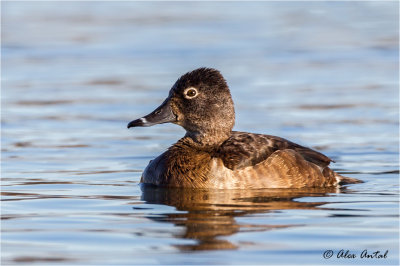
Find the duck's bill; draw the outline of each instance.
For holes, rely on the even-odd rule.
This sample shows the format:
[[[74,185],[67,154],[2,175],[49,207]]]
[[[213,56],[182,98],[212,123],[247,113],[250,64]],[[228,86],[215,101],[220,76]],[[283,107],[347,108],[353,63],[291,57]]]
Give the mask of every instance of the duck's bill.
[[[174,122],[176,121],[176,117],[172,111],[169,100],[167,98],[159,107],[149,114],[145,116],[135,120],[131,121],[127,126],[128,128],[135,127],[146,127],[158,124],[166,123],[170,122]]]

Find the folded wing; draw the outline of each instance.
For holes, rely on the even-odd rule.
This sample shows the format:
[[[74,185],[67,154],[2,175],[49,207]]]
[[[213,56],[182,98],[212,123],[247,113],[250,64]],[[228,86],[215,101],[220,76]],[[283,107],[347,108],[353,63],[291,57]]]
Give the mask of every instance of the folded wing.
[[[279,137],[267,135],[233,131],[231,137],[222,144],[216,155],[223,160],[225,166],[232,170],[243,168],[249,166],[253,166],[266,159],[277,150],[281,150],[290,149],[295,151],[302,156],[305,160],[318,166],[322,169],[329,165],[332,160],[328,157],[316,151]]]

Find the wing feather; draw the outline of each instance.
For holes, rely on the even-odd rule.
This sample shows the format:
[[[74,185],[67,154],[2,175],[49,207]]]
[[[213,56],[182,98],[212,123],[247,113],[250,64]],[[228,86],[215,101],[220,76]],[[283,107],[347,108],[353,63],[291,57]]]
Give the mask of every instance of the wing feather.
[[[323,154],[311,149],[292,142],[288,140],[275,136],[241,132],[233,131],[231,137],[223,143],[217,152],[216,156],[221,158],[223,161],[225,166],[233,170],[255,165],[269,157],[273,153],[278,150],[291,149],[299,153],[304,159],[321,167],[322,169],[329,165],[332,160]]]

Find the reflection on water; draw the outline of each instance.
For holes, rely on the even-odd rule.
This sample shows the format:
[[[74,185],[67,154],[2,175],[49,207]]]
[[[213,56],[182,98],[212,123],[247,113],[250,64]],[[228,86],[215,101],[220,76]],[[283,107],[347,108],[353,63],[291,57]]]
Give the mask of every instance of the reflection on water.
[[[389,264],[398,265],[398,196],[399,156],[398,3],[389,1],[243,2],[224,2],[64,1],[2,1],[2,9],[1,176],[1,264],[77,264],[82,265],[185,264]],[[220,69],[230,85],[237,117],[235,130],[277,135],[320,150],[337,162],[331,167],[340,173],[366,181],[339,191],[321,190],[190,191],[147,188],[142,192],[138,184],[143,170],[149,162],[184,135],[183,130],[173,124],[127,131],[126,123],[147,113],[160,104],[177,78],[185,72],[203,66]],[[390,250],[385,260],[357,260],[325,259],[321,255],[327,250]]]
[[[324,202],[299,202],[294,200],[304,197],[320,197],[327,196],[327,193],[337,192],[335,188],[325,189],[306,189],[287,190],[283,189],[257,190],[207,190],[173,189],[158,188],[150,186],[142,186],[143,190],[142,199],[148,204],[161,204],[175,207],[180,213],[173,212],[164,214],[158,217],[149,217],[149,219],[159,222],[171,223],[177,226],[184,228],[184,232],[174,236],[176,237],[196,240],[196,244],[182,245],[174,245],[181,250],[208,250],[237,249],[238,246],[226,240],[220,239],[221,236],[229,236],[239,232],[252,232],[273,230],[290,227],[296,225],[284,224],[273,225],[265,224],[256,225],[248,224],[239,224],[236,220],[237,217],[253,214],[262,213],[277,210],[304,209],[311,210],[315,209],[324,204]]]

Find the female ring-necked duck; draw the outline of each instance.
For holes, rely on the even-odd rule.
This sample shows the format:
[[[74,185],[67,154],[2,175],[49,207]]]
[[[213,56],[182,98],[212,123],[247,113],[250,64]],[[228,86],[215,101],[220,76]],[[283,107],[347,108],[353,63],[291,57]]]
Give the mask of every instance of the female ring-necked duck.
[[[252,133],[232,131],[235,120],[235,111],[229,88],[225,80],[218,70],[207,68],[199,68],[180,77],[172,87],[166,100],[156,109],[151,113],[128,124],[128,128],[146,126],[170,122],[182,126],[186,131],[186,135],[162,154],[150,162],[143,172],[141,183],[170,187],[234,189],[278,188],[329,187],[352,183],[359,183],[359,180],[342,176],[331,170],[328,166],[332,160],[326,156],[316,151],[279,137]]]

